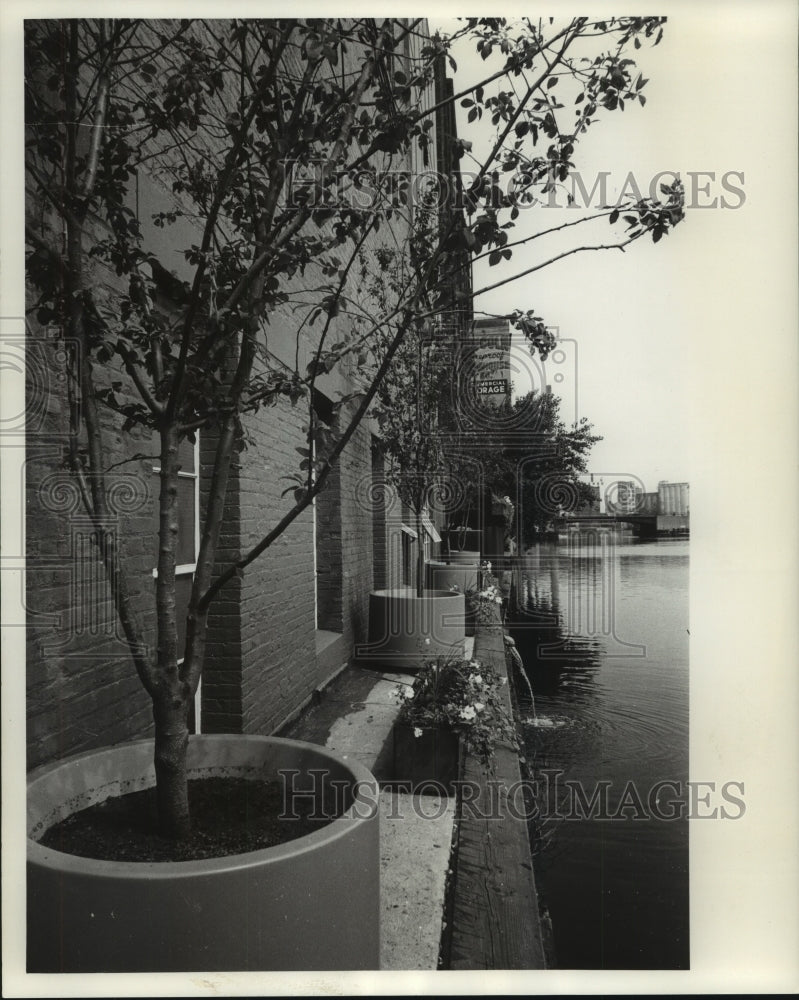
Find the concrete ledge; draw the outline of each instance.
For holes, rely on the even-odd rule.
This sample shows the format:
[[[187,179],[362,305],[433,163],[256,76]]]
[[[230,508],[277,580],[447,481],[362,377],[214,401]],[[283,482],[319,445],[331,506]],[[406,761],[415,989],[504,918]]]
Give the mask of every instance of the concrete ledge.
[[[348,663],[350,649],[345,643],[343,634],[327,630],[321,630],[317,629],[315,635],[316,662],[318,674],[326,679],[317,685],[317,689],[325,687],[336,673]]]
[[[488,769],[477,759],[465,752],[461,778],[477,787],[478,793],[472,802],[460,801],[459,806],[456,865],[451,906],[451,931],[448,966],[452,970],[497,969],[544,969],[545,963],[536,889],[526,820],[522,817],[511,815],[507,807],[507,789],[522,779],[517,752],[509,747],[499,747]],[[502,626],[494,625],[478,624],[473,658],[490,664],[500,676],[508,676]],[[503,688],[506,709],[511,712],[510,681]]]

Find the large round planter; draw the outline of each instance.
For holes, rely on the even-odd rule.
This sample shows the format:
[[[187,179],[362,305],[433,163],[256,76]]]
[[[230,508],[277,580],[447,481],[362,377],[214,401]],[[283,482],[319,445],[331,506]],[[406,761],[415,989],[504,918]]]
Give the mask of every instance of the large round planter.
[[[369,602],[369,623],[368,644],[363,652],[369,660],[382,667],[394,669],[418,669],[426,659],[439,655],[463,657],[464,653],[465,625],[465,599],[463,594],[440,590],[426,590],[420,599],[411,587],[371,592]]]
[[[217,776],[276,777],[281,770],[294,771],[293,789],[311,789],[314,768],[331,780],[347,782],[354,790],[351,808],[325,827],[288,843],[244,854],[197,861],[146,863],[101,861],[65,854],[42,846],[34,839],[60,819],[106,798],[153,785],[153,741],[144,740],[67,759],[34,772],[28,782],[28,972],[88,972],[378,969],[379,965],[379,818],[377,781],[362,764],[301,742],[263,736],[192,736],[188,753],[190,777]]]
[[[463,557],[470,562],[480,562],[480,555],[482,544],[482,532],[477,529],[450,529],[445,534],[449,558],[452,562],[454,556]]]
[[[462,550],[451,550],[448,555],[450,564],[460,565],[477,566],[480,562],[480,552],[477,550],[466,549]]]
[[[434,562],[427,563],[428,585],[431,589],[444,590],[451,590],[455,588],[465,595],[469,590],[478,590],[480,581],[480,570],[478,564],[466,564]],[[467,603],[465,622],[465,636],[471,636],[475,635],[475,618]]]
[[[447,563],[441,562],[429,562],[427,566],[428,586],[432,589],[443,591],[456,587],[458,591],[465,594],[468,590],[477,590],[479,582],[479,564],[464,564],[451,562]]]

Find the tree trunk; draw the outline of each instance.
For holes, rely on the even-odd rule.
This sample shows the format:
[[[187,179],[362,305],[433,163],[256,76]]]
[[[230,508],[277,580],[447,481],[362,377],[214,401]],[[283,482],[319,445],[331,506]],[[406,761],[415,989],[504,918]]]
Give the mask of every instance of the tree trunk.
[[[154,756],[159,826],[162,835],[172,839],[184,839],[190,834],[190,822],[187,779],[188,719],[188,703],[168,697],[164,699],[160,698],[153,701],[153,711],[155,726],[155,752]]]
[[[156,595],[158,688],[152,696],[155,726],[155,766],[160,829],[164,835],[177,839],[188,836],[190,829],[188,802],[186,756],[188,745],[188,714],[191,692],[189,687],[180,676],[178,665],[176,590],[176,554],[178,530],[177,496],[178,492],[178,433],[173,423],[161,427],[161,488],[159,498],[159,550]]]
[[[417,597],[421,599],[424,595],[425,585],[425,565],[423,528],[421,512],[417,512],[416,517],[417,542],[418,546],[417,563]]]

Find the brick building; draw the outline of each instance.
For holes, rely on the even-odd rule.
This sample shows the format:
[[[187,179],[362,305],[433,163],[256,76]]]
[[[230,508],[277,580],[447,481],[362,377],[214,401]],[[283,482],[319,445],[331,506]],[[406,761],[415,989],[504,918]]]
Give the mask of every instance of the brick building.
[[[432,557],[438,549],[434,526],[420,540],[400,509],[383,499],[379,430],[367,418],[360,424],[320,495],[243,575],[230,580],[210,609],[206,663],[194,708],[194,730],[207,732],[272,733],[298,711],[319,687],[350,660],[355,645],[366,640],[369,591],[414,581],[414,546],[423,544]],[[28,333],[28,412],[26,473],[28,766],[33,767],[69,754],[147,735],[152,732],[151,703],[136,675],[96,549],[97,529],[82,513],[79,491],[62,463],[69,430],[61,332],[31,323]],[[242,436],[249,442],[232,467],[217,558],[218,569],[250,549],[287,510],[284,477],[297,469],[297,450],[306,445],[305,411],[284,399],[243,419]],[[157,533],[158,462],[146,434],[108,423],[109,519],[104,529],[115,534],[136,612],[148,637],[154,637],[154,598]],[[188,218],[165,228],[153,223],[154,214],[171,211],[180,203],[159,177],[141,169],[131,182],[130,201],[142,226],[146,248],[156,257],[152,273],[159,301],[167,310],[188,277],[187,263],[177,251],[195,240]],[[179,644],[200,540],[200,529],[210,490],[214,434],[200,431],[195,443],[181,443],[177,585]],[[296,323],[287,310],[270,326],[267,365],[286,370],[310,358],[317,342],[308,327],[298,339]],[[361,386],[356,365],[344,366],[318,380],[312,401],[318,421],[333,424],[332,400]],[[415,150],[404,167],[412,174],[436,167],[435,157],[446,157],[445,171],[452,172],[452,115],[434,136],[426,163]],[[61,238],[54,216],[29,196],[28,223],[55,246]],[[98,262],[91,264],[96,287],[111,299],[121,291],[113,273]],[[389,239],[402,243],[403,231],[374,236],[366,248],[375,251]],[[423,43],[417,33],[405,39],[406,57]],[[438,72],[430,103],[447,83]],[[120,393],[125,400],[130,388],[122,372]]]
[[[471,334],[471,346],[467,350],[470,364],[473,370],[473,385],[469,387],[480,403],[499,405],[511,401],[511,364],[510,359],[511,327],[508,319],[488,317],[479,319],[474,322]]]

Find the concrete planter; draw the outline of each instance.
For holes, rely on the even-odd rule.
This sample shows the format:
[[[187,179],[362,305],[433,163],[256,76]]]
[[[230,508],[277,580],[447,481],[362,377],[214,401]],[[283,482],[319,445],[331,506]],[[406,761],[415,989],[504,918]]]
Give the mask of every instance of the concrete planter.
[[[370,593],[368,645],[363,652],[366,657],[380,666],[395,669],[417,669],[425,659],[439,655],[463,656],[465,632],[465,600],[463,594],[440,590],[426,590],[420,599],[411,588],[390,589]]]
[[[479,566],[480,560],[480,554],[479,550],[466,549],[462,550],[453,549],[449,552],[448,557],[450,563],[456,565]]]
[[[469,564],[430,562],[427,564],[428,584],[432,589],[441,590],[450,590],[455,586],[460,593],[464,594],[469,590],[475,590],[479,587],[480,577],[479,564]],[[466,636],[473,636],[475,632],[475,619],[474,612],[469,610],[468,601],[466,605],[465,630]]]
[[[431,562],[427,564],[428,584],[432,590],[450,590],[454,585],[461,593],[478,588],[479,580],[479,564],[464,564],[452,562],[447,563],[441,562]]]
[[[299,772],[293,779],[294,789],[311,789],[311,769],[323,770],[327,780],[346,781],[354,790],[354,800],[346,813],[323,828],[288,843],[240,855],[198,861],[146,863],[101,861],[66,854],[43,847],[34,839],[54,823],[83,808],[110,797],[154,785],[151,739],[73,757],[33,772],[28,782],[28,972],[90,972],[378,969],[379,965],[379,818],[377,782],[364,766],[303,742],[256,736],[200,736],[191,738],[189,746],[190,777],[213,776],[275,777],[283,769]]]
[[[414,727],[406,723],[398,723],[393,730],[393,779],[410,784],[411,793],[434,793],[452,795],[456,794],[456,785],[459,775],[459,752],[460,742],[458,734],[447,728],[423,728],[419,736],[415,735]]]
[[[448,549],[448,555],[451,562],[457,561],[463,563],[479,563],[481,558],[482,534],[481,530],[468,528],[463,530],[451,529],[445,533]]]

